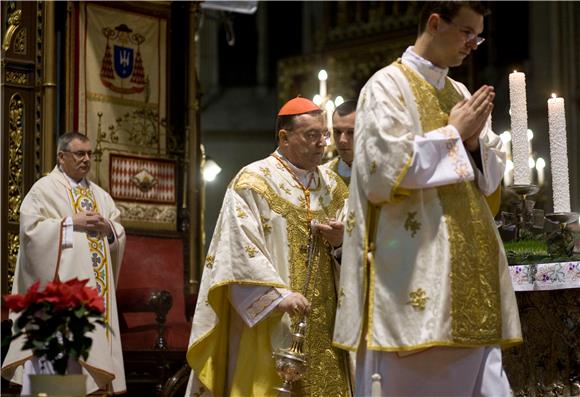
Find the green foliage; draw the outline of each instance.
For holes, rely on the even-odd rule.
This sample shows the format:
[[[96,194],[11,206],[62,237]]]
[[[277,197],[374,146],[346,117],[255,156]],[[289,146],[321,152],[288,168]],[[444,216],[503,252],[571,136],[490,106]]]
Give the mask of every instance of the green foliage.
[[[76,279],[63,283],[56,281],[48,284],[43,292],[38,291],[39,286],[38,282],[29,288],[26,295],[12,295],[3,297],[7,307],[20,314],[14,325],[14,333],[11,337],[3,338],[2,346],[19,337],[24,336],[23,350],[31,350],[36,357],[44,359],[52,363],[55,372],[62,375],[66,374],[69,360],[87,359],[92,345],[92,339],[86,335],[95,330],[96,325],[101,325],[110,330],[103,317],[104,309],[103,299],[99,295],[97,289],[85,286],[88,280],[80,281]]]
[[[504,246],[509,265],[518,265],[559,262],[573,260],[574,260],[574,256],[560,255],[555,255],[549,250],[548,245],[545,239],[531,239],[527,240],[511,241],[504,242]]]

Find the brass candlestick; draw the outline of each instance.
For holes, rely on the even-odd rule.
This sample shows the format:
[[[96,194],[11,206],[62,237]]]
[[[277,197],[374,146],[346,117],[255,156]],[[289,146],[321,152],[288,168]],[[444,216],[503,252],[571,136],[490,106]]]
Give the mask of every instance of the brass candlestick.
[[[507,188],[518,196],[518,200],[513,207],[513,213],[503,213],[503,226],[511,226],[515,228],[514,240],[524,240],[530,234],[530,230],[534,227],[543,228],[543,211],[534,209],[535,202],[527,198],[535,194],[539,191],[539,187],[535,185],[512,185]],[[538,223],[538,219],[542,219],[542,221]],[[541,222],[541,226],[537,224]]]
[[[551,233],[547,236],[548,250],[548,254],[552,257],[568,257],[572,256],[574,245],[574,236],[572,232],[567,229],[567,225],[578,220],[579,214],[574,212],[558,212],[545,215],[546,219],[552,223],[560,225],[559,226],[558,230]]]

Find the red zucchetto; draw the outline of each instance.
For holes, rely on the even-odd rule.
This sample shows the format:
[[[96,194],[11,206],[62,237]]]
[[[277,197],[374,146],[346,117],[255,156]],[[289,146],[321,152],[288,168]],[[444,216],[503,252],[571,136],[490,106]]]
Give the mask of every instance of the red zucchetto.
[[[298,115],[315,111],[322,111],[322,109],[309,99],[301,97],[297,97],[290,100],[283,105],[278,114],[278,116]]]

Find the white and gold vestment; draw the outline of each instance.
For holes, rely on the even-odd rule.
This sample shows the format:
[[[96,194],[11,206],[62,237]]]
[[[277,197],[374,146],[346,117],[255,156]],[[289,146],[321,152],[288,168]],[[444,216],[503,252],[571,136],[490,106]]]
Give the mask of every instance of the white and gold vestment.
[[[351,168],[339,155],[321,166],[324,169],[329,169],[338,174],[347,186],[348,186],[350,182],[351,172]]]
[[[339,295],[343,297],[338,308],[334,336],[334,345],[352,351],[359,349],[370,352],[398,352],[400,357],[434,347],[469,347],[508,346],[522,341],[517,306],[508,271],[506,256],[485,197],[496,193],[503,174],[504,160],[499,137],[492,132],[488,123],[479,136],[481,162],[479,166],[467,152],[456,129],[447,123],[450,109],[462,99],[471,96],[464,85],[446,77],[447,70],[421,66],[409,59],[409,49],[403,58],[377,72],[367,83],[360,94],[355,126],[355,153],[346,216]]]
[[[126,390],[123,360],[115,294],[115,290],[125,246],[125,234],[123,226],[119,223],[120,213],[109,194],[94,183],[85,180],[82,185],[72,186],[68,177],[56,167],[52,172],[35,183],[25,197],[20,208],[20,244],[12,293],[23,294],[37,280],[41,280],[41,287],[57,278],[66,281],[74,278],[89,279],[88,285],[97,288],[105,303],[105,320],[112,329],[108,330],[98,324],[89,336],[93,340],[88,359],[80,362],[83,372],[87,375],[87,393],[101,389],[119,393]],[[114,233],[114,239],[110,244],[106,236],[93,236],[83,232],[77,232],[62,225],[77,212],[90,210],[98,213],[108,220]],[[2,376],[19,384],[23,384],[24,364],[33,357],[30,350],[22,351],[23,337],[12,341],[2,368]],[[11,318],[16,318],[18,314],[11,313]]]
[[[231,182],[226,192],[222,208],[207,256],[194,318],[187,357],[193,371],[188,389],[188,395],[276,396],[278,392],[273,388],[282,382],[275,371],[272,354],[277,348],[289,346],[292,323],[295,319],[272,310],[290,291],[301,292],[306,277],[307,247],[311,219],[322,221],[335,216],[342,209],[347,192],[346,187],[335,173],[322,171],[320,167],[310,173],[305,172],[298,178],[288,161],[275,154],[244,167]],[[311,277],[306,296],[311,301],[312,309],[306,334],[305,351],[308,361],[308,369],[303,380],[294,385],[295,395],[348,395],[346,354],[332,346],[332,334],[337,299],[330,248],[323,245],[316,261],[316,274]]]

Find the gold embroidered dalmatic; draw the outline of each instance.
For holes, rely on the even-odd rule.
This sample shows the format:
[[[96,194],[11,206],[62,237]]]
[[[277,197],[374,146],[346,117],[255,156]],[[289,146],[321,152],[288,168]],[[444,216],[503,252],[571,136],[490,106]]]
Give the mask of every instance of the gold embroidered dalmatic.
[[[514,344],[522,341],[516,301],[507,268],[507,261],[489,209],[480,190],[482,186],[493,193],[500,179],[484,180],[491,162],[498,161],[499,140],[487,126],[480,138],[484,171],[476,181],[461,180],[470,173],[469,167],[458,154],[461,140],[450,140],[446,153],[459,182],[438,187],[418,189],[404,189],[400,187],[413,159],[415,136],[446,126],[450,109],[468,93],[464,86],[448,78],[443,89],[437,90],[413,70],[398,61],[376,73],[362,90],[357,113],[355,140],[355,156],[347,209],[348,219],[343,250],[340,289],[345,295],[338,310],[334,336],[335,345],[354,351],[363,337],[369,350],[388,351],[411,351],[433,346],[473,347]]]

